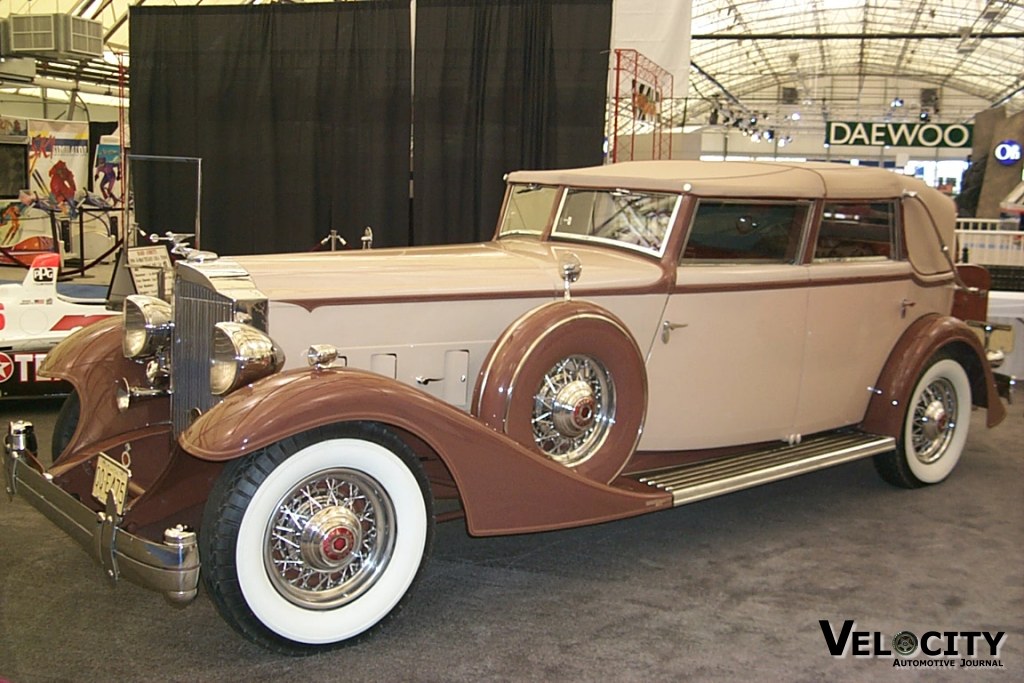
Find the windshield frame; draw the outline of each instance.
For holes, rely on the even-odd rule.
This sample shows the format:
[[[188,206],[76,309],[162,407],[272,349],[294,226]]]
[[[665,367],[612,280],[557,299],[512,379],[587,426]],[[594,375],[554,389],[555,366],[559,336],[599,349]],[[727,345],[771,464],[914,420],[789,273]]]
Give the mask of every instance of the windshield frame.
[[[550,226],[549,241],[568,241],[609,246],[643,254],[660,259],[664,256],[683,207],[684,194],[661,190],[625,189],[621,188],[565,186],[561,195],[556,213]],[[658,196],[675,198],[674,204],[665,226],[658,248],[651,247],[606,237],[558,231],[567,202],[573,192],[590,192],[597,193]]]
[[[536,183],[509,183],[506,192],[506,196],[499,219],[495,239],[499,239],[515,237],[531,237],[542,238],[550,232],[553,217],[561,203],[565,188],[559,185],[547,185]],[[526,228],[519,228],[507,229],[507,223],[513,209],[516,193],[516,189],[524,187],[532,191],[554,190],[554,193],[551,198],[550,207],[542,227],[538,229]]]

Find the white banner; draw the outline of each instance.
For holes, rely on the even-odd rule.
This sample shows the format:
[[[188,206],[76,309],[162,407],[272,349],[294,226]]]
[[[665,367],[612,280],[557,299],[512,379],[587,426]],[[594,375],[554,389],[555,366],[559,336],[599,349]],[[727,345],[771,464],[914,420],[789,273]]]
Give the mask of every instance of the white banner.
[[[685,98],[688,88],[690,56],[691,15],[691,3],[677,0],[613,0],[613,13],[610,49],[634,49],[673,74],[673,96]]]

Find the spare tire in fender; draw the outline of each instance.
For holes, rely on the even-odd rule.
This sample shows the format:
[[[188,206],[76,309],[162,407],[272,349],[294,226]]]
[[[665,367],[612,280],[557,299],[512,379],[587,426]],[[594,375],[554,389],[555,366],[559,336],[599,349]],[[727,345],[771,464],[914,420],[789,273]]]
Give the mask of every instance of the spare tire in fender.
[[[482,367],[473,396],[473,413],[491,428],[505,434],[533,450],[596,481],[607,484],[619,474],[639,440],[646,411],[647,385],[643,354],[623,323],[611,313],[591,303],[580,301],[557,301],[533,309],[512,323],[496,341]]]

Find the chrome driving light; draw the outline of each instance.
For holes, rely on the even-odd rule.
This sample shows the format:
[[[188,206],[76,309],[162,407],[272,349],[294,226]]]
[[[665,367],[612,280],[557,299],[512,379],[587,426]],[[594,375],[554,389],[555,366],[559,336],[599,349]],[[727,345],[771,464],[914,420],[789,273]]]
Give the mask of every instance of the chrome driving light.
[[[169,345],[173,326],[171,305],[159,298],[141,295],[129,295],[123,303],[124,319],[124,329],[122,343],[123,354],[126,358],[135,359],[153,356],[164,349]]]
[[[240,387],[277,372],[283,366],[285,359],[284,353],[266,334],[255,328],[245,324],[230,322],[216,323],[214,330],[213,349],[210,371],[210,389],[213,394],[222,396]]]

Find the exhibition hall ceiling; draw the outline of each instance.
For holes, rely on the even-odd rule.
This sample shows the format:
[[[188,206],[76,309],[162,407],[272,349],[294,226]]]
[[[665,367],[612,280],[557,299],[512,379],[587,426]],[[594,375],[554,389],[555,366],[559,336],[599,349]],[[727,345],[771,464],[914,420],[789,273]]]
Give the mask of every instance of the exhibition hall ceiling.
[[[983,107],[1006,104],[1011,112],[1024,109],[1024,2],[1001,0],[693,0],[690,84],[674,86],[675,119],[685,115],[686,123],[698,123],[724,107],[762,111],[804,107],[823,117],[877,116],[879,107],[897,110],[889,105],[900,102],[909,116],[927,107],[936,119],[964,120]],[[114,54],[84,62],[63,59],[38,65],[42,77],[75,81],[113,92],[126,77],[116,55],[129,49],[128,12],[132,6],[260,4],[261,0],[240,3],[236,0],[0,0],[0,16],[59,12],[102,22],[105,45]]]
[[[1011,111],[1024,110],[1024,2],[1000,0],[699,0],[693,1],[690,97],[734,97],[754,110],[796,95],[801,106],[811,106],[835,117],[878,117],[880,109],[902,109],[904,114],[916,116],[928,104],[943,120],[964,120],[986,105],[1007,104]]]

